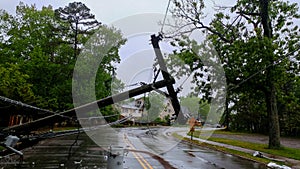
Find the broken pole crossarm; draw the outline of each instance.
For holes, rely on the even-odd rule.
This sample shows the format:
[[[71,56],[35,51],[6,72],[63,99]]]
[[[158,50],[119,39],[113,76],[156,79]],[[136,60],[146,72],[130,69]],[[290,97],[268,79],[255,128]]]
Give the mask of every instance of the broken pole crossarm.
[[[107,97],[103,99],[92,102],[72,109],[59,113],[42,118],[36,120],[31,122],[25,123],[21,125],[12,126],[7,128],[3,129],[3,131],[12,131],[10,130],[19,131],[26,131],[36,129],[47,124],[52,124],[60,119],[62,115],[67,116],[76,116],[76,112],[81,113],[85,113],[85,114],[98,108],[100,108],[116,103],[141,94],[152,91],[155,89],[157,89],[165,87],[168,85],[173,84],[175,83],[174,79],[169,79],[167,80],[165,79],[152,84],[143,85],[143,86],[124,92],[111,96]]]
[[[69,110],[72,111],[81,111],[87,112],[95,109],[93,109],[93,108],[96,103],[100,109],[101,108],[115,103],[140,95],[141,94],[143,94],[152,91],[159,88],[165,87],[170,84],[174,84],[175,83],[174,79],[169,79],[167,80],[165,79],[152,84],[147,84],[137,88],[111,96],[105,98],[88,104],[81,106],[78,107],[73,110]]]
[[[159,41],[162,40],[162,36],[160,33],[158,36],[154,35],[151,35],[151,42],[155,52],[161,72],[162,72],[163,79],[168,81],[169,80],[173,79],[175,81],[168,72],[161,50],[160,51]],[[168,84],[166,87],[174,110],[175,112],[176,118],[178,117],[180,110],[180,105],[177,96],[177,94],[174,89],[173,84]]]

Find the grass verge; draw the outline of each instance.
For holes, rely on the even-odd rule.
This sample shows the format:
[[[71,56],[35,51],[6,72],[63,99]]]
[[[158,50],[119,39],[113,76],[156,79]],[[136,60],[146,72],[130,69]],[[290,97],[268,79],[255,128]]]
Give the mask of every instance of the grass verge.
[[[202,147],[204,147],[225,153],[240,157],[249,160],[264,164],[266,165],[271,162],[274,162],[280,165],[292,166],[291,165],[291,164],[279,161],[274,161],[270,159],[265,158],[255,157],[251,154],[236,150],[231,149],[224,147],[210,144],[206,143],[196,140],[190,140],[190,138],[184,137],[179,135],[175,133],[173,133],[173,137],[174,137],[181,140],[185,142],[192,143]],[[265,153],[276,155],[276,153],[285,152],[286,156],[293,156],[291,155],[287,155],[288,152],[290,152],[298,154],[298,150],[296,150],[288,148],[283,148],[279,150],[271,150]],[[243,142],[238,143],[240,144],[232,143],[232,140],[229,140],[225,141],[221,139],[215,138],[211,138],[208,140],[212,141],[231,145],[235,146],[239,146],[242,147],[243,143]],[[251,146],[247,144],[249,146],[244,146],[244,148],[254,150],[253,147],[254,143],[251,143]],[[267,149],[266,147],[267,145],[260,144],[262,145],[256,147],[260,147],[259,151],[262,149]],[[279,155],[277,156],[281,156],[283,155]]]
[[[269,149],[267,144],[263,144],[248,142],[237,140],[229,139],[225,138],[221,138],[215,137],[211,136],[213,137],[210,137],[206,140],[217,142],[235,146],[244,148],[258,151],[270,154],[275,156],[279,156],[293,159],[298,160],[300,160],[300,149],[289,148],[287,147],[282,147],[279,149]],[[217,131],[223,134],[227,134],[230,136],[231,134],[235,134],[236,135],[237,133],[226,132],[226,133],[223,131]],[[194,135],[194,137],[202,138],[201,137],[199,132],[195,132]],[[244,133],[239,133],[239,135],[246,134]]]
[[[212,137],[207,140],[227,144],[244,148],[258,151],[263,152],[277,156],[285,157],[293,159],[300,160],[300,149],[294,149],[286,147],[282,147],[279,149],[270,149],[269,150],[268,145],[264,144],[253,143],[249,142],[244,142],[236,140],[227,139],[223,138],[216,138]]]
[[[218,151],[240,157],[241,158],[242,158],[253,161],[267,165],[271,160],[263,158],[255,157],[250,154],[243,152],[219,146],[213,145],[206,143],[195,140],[190,140],[189,138],[183,137],[175,133],[171,134],[176,138],[185,141],[183,142],[187,142],[195,144],[201,147],[204,147]]]

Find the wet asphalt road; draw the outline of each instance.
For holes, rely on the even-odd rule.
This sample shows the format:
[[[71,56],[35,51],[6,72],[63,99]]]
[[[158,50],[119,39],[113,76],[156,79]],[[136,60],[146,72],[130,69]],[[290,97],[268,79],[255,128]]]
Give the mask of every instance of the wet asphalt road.
[[[31,148],[24,150],[24,163],[21,165],[0,165],[0,169],[13,168],[56,168],[85,169],[89,168],[100,169],[105,169],[107,165],[107,161],[105,159],[106,153],[103,149],[107,148],[112,143],[111,139],[118,139],[117,144],[130,150],[129,151],[124,158],[124,168],[129,169],[161,169],[165,168],[192,169],[261,169],[266,168],[265,166],[246,160],[226,154],[190,144],[183,143],[171,136],[165,128],[135,128],[117,129],[118,137],[112,137],[104,136],[99,132],[94,132],[93,134],[98,136],[102,140],[100,145],[94,143],[95,139],[91,140],[86,134],[80,134],[77,140],[77,135],[67,136],[45,140]]]
[[[0,164],[0,169],[29,169],[33,168],[38,169],[88,169],[86,168],[102,169],[106,168],[106,163],[104,159],[104,151],[90,139],[85,133],[78,135],[73,135],[54,138],[49,139],[41,141],[36,145],[21,151],[24,153],[24,161],[20,164],[17,160],[12,162],[16,164]]]
[[[126,129],[127,140],[128,138],[134,146],[135,144],[137,149],[143,150],[151,152],[158,152],[160,157],[161,157],[167,162],[175,168],[182,169],[266,169],[265,165],[242,159],[231,155],[216,151],[190,144],[181,142],[175,139],[171,136],[164,137],[158,133],[164,133],[164,129],[151,129],[150,133],[148,129],[140,130],[142,129]],[[150,157],[141,153],[147,161],[148,159],[150,164],[153,164],[152,168],[164,168],[159,161],[153,162],[153,158]],[[139,168],[144,168],[139,164],[129,162],[129,164],[126,162],[128,158],[125,158],[125,167],[134,169]],[[163,137],[163,141],[158,138]],[[156,142],[157,138],[160,142]],[[160,150],[157,148],[160,147]],[[145,167],[150,168],[152,167]]]

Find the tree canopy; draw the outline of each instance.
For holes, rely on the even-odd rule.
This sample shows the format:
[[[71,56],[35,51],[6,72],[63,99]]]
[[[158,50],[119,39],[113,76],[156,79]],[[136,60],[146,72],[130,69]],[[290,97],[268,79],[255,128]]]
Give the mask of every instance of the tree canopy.
[[[233,7],[220,7],[208,25],[203,22],[204,15],[205,2],[201,0],[196,0],[180,1],[174,0],[175,7],[171,10],[173,15],[183,20],[179,26],[182,29],[177,29],[175,35],[184,35],[183,38],[177,38],[173,43],[182,49],[178,55],[190,66],[191,70],[196,70],[203,69],[202,61],[197,52],[201,46],[186,38],[186,34],[198,30],[202,30],[206,33],[207,37],[217,52],[221,63],[225,72],[227,87],[227,92],[225,112],[225,122],[234,129],[247,130],[257,132],[269,133],[269,148],[276,148],[280,147],[280,142],[279,138],[280,134],[287,134],[286,129],[287,118],[286,109],[293,109],[293,113],[299,115],[300,111],[288,106],[286,100],[298,104],[299,100],[291,97],[291,93],[295,92],[295,90],[286,93],[286,88],[299,79],[299,25],[294,25],[293,21],[299,18],[299,10],[296,4],[283,1],[272,1],[268,0],[250,1],[237,1]],[[203,75],[196,73],[194,79],[199,82]],[[295,131],[299,134],[299,129],[296,125],[289,129]],[[199,87],[204,89],[207,83],[198,83]],[[228,106],[233,103],[235,106]]]
[[[74,2],[63,8],[54,9],[50,6],[44,7],[37,9],[35,5],[27,5],[21,2],[16,8],[16,14],[12,15],[3,10],[0,11],[0,28],[1,32],[0,37],[0,73],[1,77],[0,84],[0,95],[42,108],[54,111],[63,111],[74,107],[72,96],[72,83],[73,73],[78,54],[85,48],[84,45],[93,35],[99,37],[108,35],[115,39],[102,39],[107,40],[116,41],[112,45],[110,50],[102,61],[97,72],[95,90],[98,99],[110,95],[110,83],[115,69],[113,64],[119,61],[118,49],[125,41],[122,37],[121,33],[116,29],[100,24],[90,12],[89,8],[82,3]],[[104,50],[105,44],[103,43],[97,43],[98,50]],[[110,110],[104,110],[104,113],[111,113]],[[92,56],[97,58],[97,55]]]

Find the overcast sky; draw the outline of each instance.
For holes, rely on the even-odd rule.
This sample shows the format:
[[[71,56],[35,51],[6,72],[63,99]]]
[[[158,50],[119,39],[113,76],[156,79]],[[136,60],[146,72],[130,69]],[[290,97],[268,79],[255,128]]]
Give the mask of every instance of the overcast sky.
[[[128,16],[136,14],[145,13],[163,13],[165,12],[168,0],[84,0],[83,2],[86,6],[90,8],[92,13],[96,15],[97,19],[102,22],[108,24],[114,21],[122,18]],[[53,6],[55,9],[59,7],[63,7],[74,1],[75,0],[23,0],[21,1],[27,4],[35,4],[38,8],[49,5]],[[15,11],[15,7],[19,4],[20,0],[0,0],[0,7],[12,13]]]
[[[85,4],[90,8],[92,13],[96,15],[97,20],[102,22],[106,24],[109,24],[113,22],[122,18],[137,14],[148,13],[157,13],[164,14],[169,0],[86,0],[82,1]],[[76,0],[21,0],[23,2],[27,4],[35,4],[39,8],[50,5],[54,7],[54,9],[68,5],[67,4]],[[0,0],[0,8],[4,9],[10,12],[10,13],[14,13],[17,5],[19,4],[20,0],[6,0]],[[234,4],[237,0],[205,0],[205,3],[208,8],[208,13],[213,13],[211,12],[213,2],[219,5],[225,5],[225,6]],[[299,0],[290,0],[291,2],[295,2],[300,3]]]
[[[110,24],[116,21],[126,17],[138,14],[153,13],[165,14],[166,8],[169,0],[81,0],[87,7],[91,9],[91,13],[95,14],[97,20],[105,24]],[[76,0],[21,0],[23,2],[27,4],[35,4],[39,8],[50,5],[55,9],[59,7],[63,7],[69,5],[67,4]],[[218,5],[222,5],[227,6],[233,5],[237,0],[204,0],[205,4],[207,8],[206,13],[209,17],[213,12],[213,2]],[[0,0],[0,8],[4,9],[11,13],[15,13],[15,7],[19,4],[20,0],[4,0]],[[292,2],[296,2],[300,4],[299,0],[289,0]]]
[[[120,70],[128,70],[122,72],[128,72],[123,76],[127,78],[126,82],[131,83],[137,81],[143,81],[139,79],[141,73],[145,73],[147,78],[144,81],[149,81],[149,71],[151,71],[151,64],[148,62],[153,61],[154,53],[152,48],[149,44],[150,34],[159,32],[160,27],[157,23],[163,19],[166,9],[169,0],[84,0],[83,2],[87,7],[91,9],[91,13],[95,15],[97,20],[108,25],[112,24],[121,29],[125,36],[129,40],[125,47],[121,48],[120,54],[123,61],[130,59],[126,62],[126,65],[121,65]],[[35,4],[37,8],[50,5],[55,9],[67,6],[70,2],[74,2],[76,0],[21,0],[26,4]],[[20,0],[0,0],[0,8],[5,10],[14,15],[16,6],[19,4]],[[205,5],[207,6],[206,15],[211,16],[213,12],[213,0],[209,0],[205,0]],[[234,4],[237,0],[214,0],[217,5],[229,6]],[[162,46],[165,50],[165,52],[171,52],[163,43]],[[291,2],[297,2],[299,6],[299,0],[291,0]],[[129,71],[129,67],[131,70],[135,68],[135,72]],[[137,65],[138,62],[139,66],[132,66]],[[299,22],[295,23],[299,25]],[[148,14],[152,13],[152,15]]]

